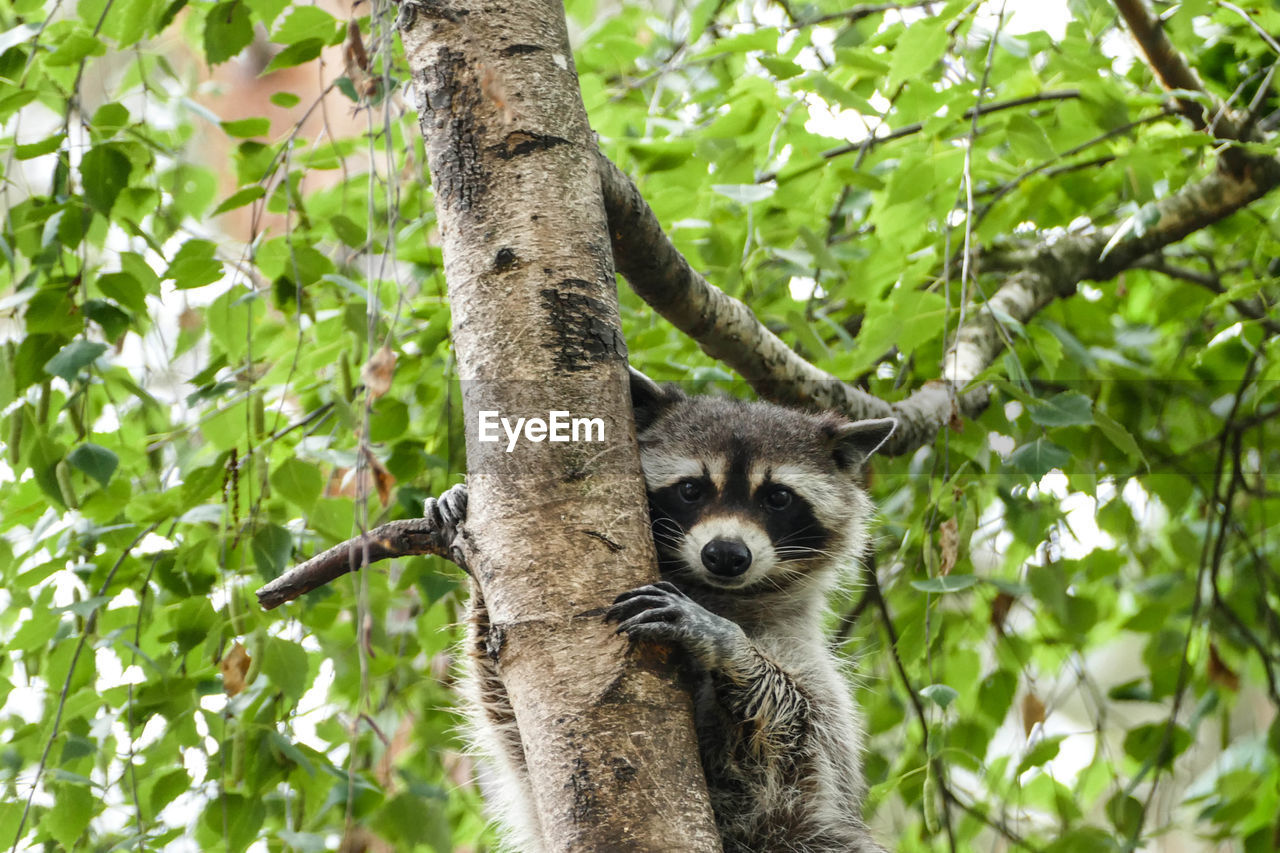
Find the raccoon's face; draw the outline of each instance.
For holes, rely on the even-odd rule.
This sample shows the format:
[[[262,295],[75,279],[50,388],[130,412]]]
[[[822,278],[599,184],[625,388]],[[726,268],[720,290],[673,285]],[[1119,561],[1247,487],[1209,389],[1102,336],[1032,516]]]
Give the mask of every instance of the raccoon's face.
[[[785,589],[797,583],[820,581],[862,550],[870,504],[859,483],[864,460],[893,432],[893,420],[849,422],[832,415],[813,415],[769,404],[714,397],[690,397],[633,375],[632,388],[655,542],[664,576],[723,590]]]

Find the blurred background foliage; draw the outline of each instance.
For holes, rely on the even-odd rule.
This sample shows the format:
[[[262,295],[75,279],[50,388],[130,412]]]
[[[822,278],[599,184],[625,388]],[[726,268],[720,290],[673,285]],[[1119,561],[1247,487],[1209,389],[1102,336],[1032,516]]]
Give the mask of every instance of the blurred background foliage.
[[[13,0],[0,9],[0,426],[0,844],[16,850],[487,850],[491,843],[453,713],[449,654],[460,612],[460,573],[436,560],[385,563],[265,614],[251,591],[304,557],[385,520],[409,516],[465,472],[446,300],[421,141],[389,5],[243,0]],[[1280,848],[1280,729],[1276,677],[1280,644],[1280,422],[1276,199],[1269,198],[1110,281],[1087,283],[1024,326],[1002,317],[1011,350],[987,372],[997,391],[986,413],[908,458],[879,460],[871,487],[882,511],[874,570],[840,598],[835,620],[870,727],[870,822],[896,850],[1273,851]],[[1149,228],[1148,205],[1215,168],[1215,144],[1173,113],[1106,1],[875,3],[568,1],[583,96],[604,150],[631,175],[690,262],[820,367],[892,401],[936,378],[947,337],[1038,241],[1118,223]],[[1275,130],[1278,4],[1194,1],[1154,5],[1211,92]],[[623,324],[635,364],[657,378],[731,388],[731,377],[622,287]]]

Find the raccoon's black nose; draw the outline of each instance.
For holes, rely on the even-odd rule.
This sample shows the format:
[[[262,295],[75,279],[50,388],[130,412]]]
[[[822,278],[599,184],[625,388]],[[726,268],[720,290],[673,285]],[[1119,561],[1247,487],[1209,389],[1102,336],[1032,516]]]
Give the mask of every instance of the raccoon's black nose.
[[[740,575],[746,571],[751,564],[752,556],[750,549],[740,541],[721,539],[716,539],[707,543],[701,551],[701,559],[704,565],[712,574],[728,577]]]

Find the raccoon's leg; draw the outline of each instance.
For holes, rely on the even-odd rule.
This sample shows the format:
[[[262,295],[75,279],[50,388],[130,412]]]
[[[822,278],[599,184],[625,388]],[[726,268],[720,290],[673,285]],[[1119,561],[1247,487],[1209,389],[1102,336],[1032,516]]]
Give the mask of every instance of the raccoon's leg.
[[[830,742],[843,730],[830,719],[836,703],[820,692],[815,696],[748,637],[740,626],[705,609],[667,581],[624,592],[607,612],[607,618],[619,623],[618,631],[632,637],[678,645],[706,672],[719,709],[705,731],[700,730],[702,757],[726,851],[756,851],[790,850],[799,853],[882,853],[860,818],[857,794],[838,790],[849,783],[841,775],[857,775],[857,769],[831,760],[849,745]]]
[[[793,756],[808,732],[810,716],[809,699],[791,676],[756,647],[740,626],[703,608],[672,584],[664,581],[625,592],[617,598],[605,617],[620,624],[617,630],[634,638],[680,645],[712,678],[718,697],[736,720],[747,727],[745,743],[753,758],[769,764],[783,756]]]
[[[512,851],[535,853],[542,849],[542,835],[528,779],[524,753],[515,717],[490,644],[490,618],[479,584],[471,578],[466,620],[465,658],[461,687],[469,720],[469,739],[478,751],[483,765],[479,781],[483,792],[501,825],[505,846]],[[424,515],[436,514],[444,529],[445,542],[454,542],[467,514],[467,491],[464,483],[445,492],[438,500],[427,499]],[[455,562],[462,555],[455,550]]]

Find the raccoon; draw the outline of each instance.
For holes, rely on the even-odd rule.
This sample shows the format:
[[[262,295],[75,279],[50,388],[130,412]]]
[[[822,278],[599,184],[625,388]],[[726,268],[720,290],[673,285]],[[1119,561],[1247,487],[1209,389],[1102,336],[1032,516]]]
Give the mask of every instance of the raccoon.
[[[692,690],[700,756],[724,853],[883,853],[863,822],[862,725],[837,659],[820,627],[828,596],[864,552],[872,506],[861,484],[864,462],[894,431],[893,419],[852,422],[831,414],[811,414],[764,403],[684,394],[632,371],[631,390],[661,581],[620,594],[605,615],[620,634],[681,649]],[[534,853],[543,847],[513,715],[487,648],[488,618],[474,583],[468,642],[470,692],[479,738],[503,780],[497,791],[514,850]],[[445,524],[456,524],[465,516],[465,491],[460,487],[442,497],[438,509]]]

